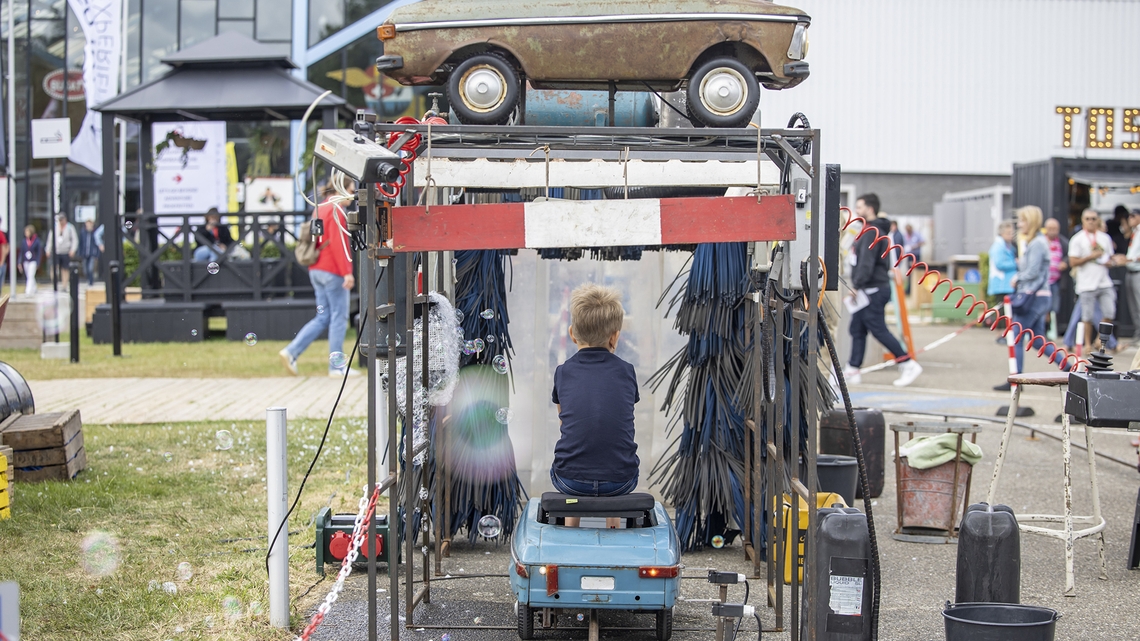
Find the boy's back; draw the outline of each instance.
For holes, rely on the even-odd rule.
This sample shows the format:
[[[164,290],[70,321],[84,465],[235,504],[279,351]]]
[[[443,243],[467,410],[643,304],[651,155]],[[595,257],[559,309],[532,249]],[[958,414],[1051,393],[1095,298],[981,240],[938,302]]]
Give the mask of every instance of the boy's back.
[[[625,482],[637,476],[639,464],[634,426],[634,404],[640,400],[634,367],[603,347],[585,347],[555,370],[552,401],[560,406],[561,436],[555,447],[553,470],[561,478],[596,481]]]

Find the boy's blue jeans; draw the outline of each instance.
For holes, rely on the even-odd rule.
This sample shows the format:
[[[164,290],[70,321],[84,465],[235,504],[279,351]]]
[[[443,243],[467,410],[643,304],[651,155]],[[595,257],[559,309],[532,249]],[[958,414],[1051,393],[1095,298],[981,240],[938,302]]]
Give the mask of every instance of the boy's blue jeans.
[[[591,481],[572,479],[565,479],[561,477],[552,469],[550,475],[555,489],[559,492],[573,496],[606,497],[619,496],[629,494],[636,488],[638,481],[637,473],[631,480],[625,482],[603,481]]]
[[[343,345],[348,323],[350,292],[343,287],[344,278],[332,273],[316,269],[309,269],[309,276],[315,292],[318,311],[315,317],[302,327],[295,338],[284,350],[295,359],[299,357],[311,343],[327,332],[330,354],[343,351]]]

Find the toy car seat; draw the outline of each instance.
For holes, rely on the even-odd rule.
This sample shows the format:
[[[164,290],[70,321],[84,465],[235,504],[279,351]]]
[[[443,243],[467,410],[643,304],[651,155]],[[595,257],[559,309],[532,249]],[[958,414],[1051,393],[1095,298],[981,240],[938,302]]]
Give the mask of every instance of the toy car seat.
[[[611,497],[591,497],[575,496],[554,492],[542,493],[538,521],[545,524],[564,525],[566,517],[586,517],[625,518],[627,528],[652,527],[658,525],[654,511],[655,501],[652,495],[645,493],[635,493]]]

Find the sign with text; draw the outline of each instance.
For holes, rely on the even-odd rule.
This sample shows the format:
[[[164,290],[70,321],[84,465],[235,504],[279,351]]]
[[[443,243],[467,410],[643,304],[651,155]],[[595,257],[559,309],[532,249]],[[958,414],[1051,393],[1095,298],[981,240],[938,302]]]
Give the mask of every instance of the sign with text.
[[[204,213],[213,207],[223,213],[228,211],[228,197],[226,171],[226,123],[218,121],[196,122],[161,122],[152,124],[153,143],[154,188],[155,214]]]
[[[1126,150],[1140,150],[1140,108],[1129,108],[1095,107],[1057,106],[1054,111],[1062,117],[1062,147],[1072,148],[1075,141],[1084,141],[1084,147],[1091,149],[1111,149],[1115,147]],[[1121,115],[1117,123],[1117,112]],[[1082,113],[1084,123],[1080,122]]]
[[[35,119],[31,120],[32,146],[32,156],[36,159],[67,158],[70,154],[71,148],[71,127],[69,118],[54,118],[52,119]]]

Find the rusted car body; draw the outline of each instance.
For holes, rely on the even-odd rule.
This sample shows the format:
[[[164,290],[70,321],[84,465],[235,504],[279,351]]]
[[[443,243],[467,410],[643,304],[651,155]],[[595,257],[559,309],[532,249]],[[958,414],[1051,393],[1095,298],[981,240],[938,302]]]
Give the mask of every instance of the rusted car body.
[[[676,0],[649,2],[642,0],[531,0],[524,2],[497,0],[424,0],[396,9],[388,21],[377,30],[386,52],[377,62],[380,69],[405,85],[444,85],[458,65],[474,55],[492,53],[507,60],[520,77],[538,89],[580,89],[673,91],[686,84],[703,62],[716,58],[738,60],[757,81],[769,90],[793,87],[807,78],[806,48],[810,17],[797,9],[762,0]]]

